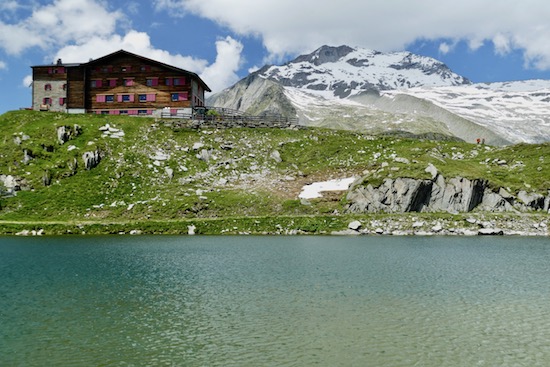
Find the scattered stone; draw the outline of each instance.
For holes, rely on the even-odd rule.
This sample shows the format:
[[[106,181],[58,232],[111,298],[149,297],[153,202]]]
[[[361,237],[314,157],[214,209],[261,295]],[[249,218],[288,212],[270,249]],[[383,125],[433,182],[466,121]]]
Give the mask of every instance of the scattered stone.
[[[198,143],[194,143],[193,147],[191,148],[196,151],[204,147],[204,144],[200,142],[196,142]]]
[[[192,225],[188,226],[188,235],[195,235],[196,227],[195,225]]]
[[[135,230],[132,230],[128,233],[131,235],[141,235],[142,233],[142,231],[140,230],[133,229]]]
[[[197,158],[202,161],[207,162],[212,158],[212,153],[209,151],[205,149],[202,149],[199,154],[196,155]]]
[[[272,159],[276,162],[278,163],[282,162],[282,159],[278,150],[275,150],[271,152],[270,157]]]
[[[413,223],[412,226],[414,228],[418,228],[423,227],[425,223],[421,221],[417,221]]]
[[[165,153],[161,151],[158,151],[148,157],[151,159],[157,161],[165,161],[169,159],[170,159],[170,154]]]
[[[443,226],[441,224],[437,224],[435,225],[430,229],[434,232],[437,233],[438,233],[442,231],[443,230]]]
[[[348,228],[352,230],[357,231],[362,227],[362,223],[359,221],[352,221],[352,222],[348,224]]]
[[[173,169],[169,167],[165,167],[165,171],[170,180],[172,179],[174,175],[174,171]]]
[[[381,228],[376,228],[374,232],[377,234],[382,235],[380,234],[384,234],[384,230]]]
[[[500,229],[490,228],[482,228],[478,230],[478,235],[504,235],[504,231]]]
[[[410,160],[406,158],[401,157],[397,157],[393,160],[396,162],[401,163],[408,165],[410,164]]]
[[[432,177],[431,178],[432,180],[435,179],[438,174],[438,170],[437,169],[434,165],[430,163],[426,169],[425,170],[426,173],[430,173]]]

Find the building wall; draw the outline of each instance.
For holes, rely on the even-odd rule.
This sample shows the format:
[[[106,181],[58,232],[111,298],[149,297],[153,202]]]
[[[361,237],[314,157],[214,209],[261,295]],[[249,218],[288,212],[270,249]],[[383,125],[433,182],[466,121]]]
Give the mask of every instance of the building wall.
[[[33,71],[33,89],[32,87],[33,99],[32,106],[34,110],[66,111],[67,84],[66,75],[66,69],[63,67],[52,66],[48,67],[34,68]]]
[[[86,109],[96,112],[112,110],[136,112],[135,110],[148,111],[168,107],[176,109],[193,107],[192,74],[179,72],[153,63],[147,63],[138,58],[132,57],[118,57],[99,64],[95,64],[88,68],[86,90],[88,91],[86,99]]]

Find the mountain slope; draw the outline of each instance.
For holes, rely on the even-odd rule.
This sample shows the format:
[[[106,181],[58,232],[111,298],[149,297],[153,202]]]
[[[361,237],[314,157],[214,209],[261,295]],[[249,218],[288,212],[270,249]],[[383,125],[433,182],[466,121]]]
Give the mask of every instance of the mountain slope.
[[[346,46],[335,47],[323,46],[312,53],[300,56],[283,66],[267,66],[251,74],[233,86],[209,98],[207,104],[216,106],[236,109],[253,114],[276,113],[291,117],[298,116],[301,125],[376,132],[406,131],[417,135],[429,132],[453,136],[472,142],[483,137],[488,144],[501,145],[520,142],[534,143],[550,141],[550,119],[547,115],[547,109],[550,102],[550,82],[535,81],[483,84],[473,84],[465,78],[452,72],[447,66],[437,60],[405,52],[385,53]]]

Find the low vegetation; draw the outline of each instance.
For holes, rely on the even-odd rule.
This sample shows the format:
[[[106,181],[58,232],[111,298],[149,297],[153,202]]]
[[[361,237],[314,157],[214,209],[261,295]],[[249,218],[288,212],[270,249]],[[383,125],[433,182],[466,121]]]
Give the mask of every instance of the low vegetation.
[[[457,141],[381,136],[376,137],[356,132],[316,128],[300,129],[177,129],[168,121],[126,116],[74,115],[28,111],[13,111],[0,116],[0,175],[15,177],[22,188],[13,196],[6,195],[7,189],[3,189],[0,201],[0,233],[11,233],[26,224],[39,228],[52,227],[50,233],[64,232],[52,229],[60,226],[76,234],[85,224],[88,233],[113,233],[131,227],[149,233],[187,233],[189,225],[196,225],[198,233],[234,233],[246,227],[253,233],[271,232],[278,225],[308,233],[318,233],[343,228],[349,218],[344,215],[345,193],[330,194],[307,202],[299,199],[298,195],[303,185],[318,181],[355,176],[375,184],[387,177],[430,178],[425,168],[431,163],[446,177],[484,178],[495,188],[506,187],[512,194],[524,189],[548,195],[550,181],[550,144],[494,147]],[[98,152],[102,159],[96,167],[87,170],[82,157],[85,152]],[[57,129],[61,125],[79,132],[63,143],[58,140]]]

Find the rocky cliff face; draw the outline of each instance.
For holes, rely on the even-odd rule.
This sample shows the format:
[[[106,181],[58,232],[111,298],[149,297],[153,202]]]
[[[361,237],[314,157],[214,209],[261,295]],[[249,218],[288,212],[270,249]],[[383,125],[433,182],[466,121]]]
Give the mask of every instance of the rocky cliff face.
[[[448,179],[437,173],[432,180],[424,180],[408,178],[385,179],[382,184],[376,187],[370,184],[362,184],[365,180],[364,177],[351,186],[347,195],[348,204],[346,210],[350,213],[380,213],[437,212],[462,213],[478,209],[491,212],[544,210],[548,212],[550,205],[550,191],[548,197],[539,194],[520,191],[517,196],[512,195],[502,188],[496,192],[492,191],[487,180],[471,180],[460,177]]]
[[[296,110],[290,101],[286,98],[283,86],[273,81],[263,78],[257,74],[252,74],[237,83],[233,87],[212,96],[208,99],[207,104],[213,106],[241,111],[247,114],[255,115],[276,114],[291,118],[296,117]]]

